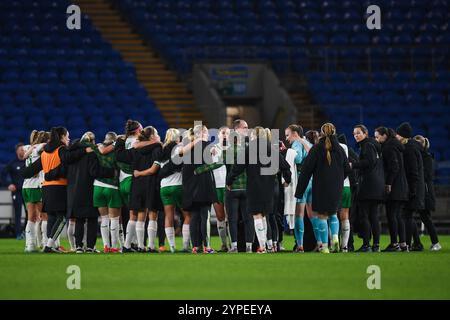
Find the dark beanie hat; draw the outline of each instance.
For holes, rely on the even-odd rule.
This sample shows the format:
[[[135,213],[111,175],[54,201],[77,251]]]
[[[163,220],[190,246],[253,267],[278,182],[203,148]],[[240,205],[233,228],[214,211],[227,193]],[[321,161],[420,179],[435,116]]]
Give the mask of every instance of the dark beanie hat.
[[[411,138],[413,134],[413,130],[411,126],[408,122],[404,122],[398,127],[396,131],[398,135],[402,136],[403,138],[407,138],[407,139]]]

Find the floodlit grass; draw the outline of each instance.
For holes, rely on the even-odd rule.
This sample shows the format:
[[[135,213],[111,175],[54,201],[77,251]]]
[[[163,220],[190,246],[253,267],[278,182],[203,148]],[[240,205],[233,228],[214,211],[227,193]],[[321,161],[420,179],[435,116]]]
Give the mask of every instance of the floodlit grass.
[[[254,254],[234,254],[195,255],[182,253],[142,254],[81,254],[23,254],[24,241],[0,240],[0,299],[210,299],[450,299],[450,236],[442,236],[440,240],[444,249],[439,252],[430,252],[428,248],[430,244],[428,237],[423,237],[426,252],[403,253],[329,254],[307,253],[303,254],[285,253],[260,255]],[[69,275],[66,271],[69,265],[78,265],[81,270],[81,290],[67,290],[66,282]],[[371,290],[367,289],[367,267],[375,264],[381,268],[381,290]],[[292,236],[287,238],[284,245],[291,250],[293,243]],[[388,237],[382,237],[382,249],[387,245]],[[214,247],[219,248],[219,238],[213,238]],[[179,248],[181,239],[177,238]],[[355,245],[360,245],[359,239]]]

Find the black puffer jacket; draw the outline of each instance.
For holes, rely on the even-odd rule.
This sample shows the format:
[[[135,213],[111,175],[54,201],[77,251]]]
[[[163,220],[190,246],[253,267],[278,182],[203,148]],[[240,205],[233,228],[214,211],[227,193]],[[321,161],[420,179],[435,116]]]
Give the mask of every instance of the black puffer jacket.
[[[182,170],[182,181],[183,183],[182,188],[183,192],[182,205],[183,209],[188,211],[203,206],[209,206],[213,203],[217,202],[217,197],[213,172],[209,171],[203,174],[195,175],[195,169],[205,164],[206,164],[205,160],[202,156],[200,163],[195,163],[195,152],[194,149],[184,155],[183,159],[190,159],[187,163],[183,163]],[[200,145],[196,146],[197,148],[201,148],[202,154],[205,154],[205,149],[209,146],[209,142],[202,141]]]
[[[391,186],[391,193],[387,195],[386,201],[408,201],[408,184],[404,166],[403,153],[405,148],[395,137],[391,137],[382,144],[382,152],[384,169],[386,184]]]
[[[66,168],[68,182],[67,191],[67,218],[83,218],[98,217],[98,209],[93,206],[93,198],[94,188],[93,183],[96,178],[113,178],[115,175],[115,170],[111,168],[102,167],[95,153],[93,152],[85,155],[77,161],[70,164]],[[85,149],[87,146],[79,142],[74,142],[67,151],[73,153],[78,153],[80,149]],[[46,176],[50,176],[52,170]]]
[[[411,210],[421,210],[425,208],[425,191],[424,170],[422,157],[421,153],[422,147],[419,142],[418,142],[413,139],[409,139],[405,145],[404,158],[404,164],[406,176],[408,182],[409,190],[409,194],[408,199],[407,208]]]
[[[367,138],[357,144],[360,146],[360,153],[358,162],[352,164],[353,168],[359,169],[359,189],[357,197],[358,200],[373,200],[380,201],[384,200],[385,188],[385,183],[384,172],[381,154],[381,146],[377,141],[371,138]]]
[[[245,150],[245,155],[246,163],[234,165],[230,174],[228,175],[226,185],[232,185],[235,179],[245,171],[247,177],[246,188],[247,204],[247,212],[252,215],[259,213],[267,215],[273,212],[274,204],[273,205],[275,182],[277,170],[272,174],[268,171],[275,163],[270,162],[278,156],[279,168],[286,182],[289,184],[291,180],[290,166],[279,152],[278,147],[273,145],[265,139],[259,138],[250,141],[248,146]],[[262,156],[263,154],[271,158],[269,163],[264,163]],[[257,155],[253,162],[251,152]]]
[[[423,148],[421,154],[423,159],[424,171],[424,178],[426,190],[425,191],[425,209],[431,211],[435,211],[435,207],[436,203],[435,198],[435,193],[433,179],[434,181],[434,158],[429,152],[424,149]]]
[[[312,210],[320,213],[333,214],[338,210],[342,200],[343,184],[345,179],[350,172],[349,162],[344,150],[339,144],[336,136],[330,137],[332,145],[331,158],[331,166],[328,162],[325,147],[325,138],[321,138],[318,143],[312,147],[302,166],[302,170],[299,179],[295,195],[298,199],[302,197],[309,183],[311,176],[313,177],[312,194]]]

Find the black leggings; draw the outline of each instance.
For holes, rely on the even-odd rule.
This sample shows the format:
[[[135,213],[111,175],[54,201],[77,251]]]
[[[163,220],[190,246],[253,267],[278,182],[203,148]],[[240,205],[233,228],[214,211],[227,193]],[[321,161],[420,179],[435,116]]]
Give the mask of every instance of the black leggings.
[[[386,201],[386,213],[388,221],[389,227],[390,238],[391,244],[400,243],[405,243],[405,227],[404,222],[401,216],[402,208],[403,210],[404,203],[400,201]],[[400,239],[397,242],[397,236]]]
[[[241,216],[244,223],[245,231],[245,241],[248,243],[253,243],[254,238],[255,234],[253,217],[247,211],[247,206],[246,191],[242,190],[236,191],[226,191],[225,200],[225,205],[229,223],[231,242],[238,242],[238,232],[239,212]]]
[[[98,218],[96,217],[90,218],[76,218],[75,233],[76,248],[83,248],[84,226],[85,222],[87,222],[87,242],[86,247],[94,250],[97,238]]]
[[[165,229],[165,217],[164,212],[159,212],[158,210],[157,225],[157,233],[159,242],[159,246],[165,246],[165,236],[166,238]]]
[[[434,225],[431,219],[431,214],[430,210],[419,210],[421,222],[422,221],[423,222],[430,236],[430,237],[432,244],[435,244],[439,242],[438,237],[435,226]]]
[[[367,200],[369,201],[361,201],[360,203],[361,223],[363,239],[363,244],[368,247],[370,244],[371,233],[373,236],[373,245],[379,245],[380,239],[380,232],[379,213],[378,215],[379,209],[379,204],[377,201],[373,201]]]
[[[277,224],[276,217],[275,218],[276,213],[271,213],[266,217],[267,221],[267,239],[269,240],[278,241],[278,228]]]
[[[279,240],[279,236],[277,219],[278,211],[278,204],[280,192],[279,183],[277,178],[275,182],[273,198],[273,209],[271,213],[267,216],[268,228],[268,234],[267,238],[278,242]],[[270,234],[269,232],[270,229]]]
[[[22,207],[24,207],[26,212],[27,209],[25,204],[24,203],[21,190],[19,191],[12,193],[13,202],[14,206],[15,228],[15,236],[17,237],[21,235],[23,231],[21,220],[22,214]],[[27,212],[25,215],[26,221],[27,219]]]
[[[283,212],[279,211],[280,212],[276,212],[276,213],[274,216],[275,222],[276,220],[277,229],[278,243],[280,243],[283,241],[284,229],[284,216]]]
[[[404,208],[406,209],[403,212],[403,218],[405,226],[405,241],[408,246],[411,246],[412,239],[413,239],[415,244],[417,244],[417,245],[421,243],[420,238],[418,231],[417,224],[414,220],[414,212],[416,211],[408,208]]]
[[[207,225],[210,212],[210,206],[199,206],[191,209],[191,214],[190,229],[191,239],[193,247],[200,247],[202,244],[207,245]]]
[[[50,238],[55,241],[60,235],[64,228],[66,221],[65,216],[66,212],[64,211],[56,211],[54,212],[48,212],[47,238],[48,236],[49,240]]]

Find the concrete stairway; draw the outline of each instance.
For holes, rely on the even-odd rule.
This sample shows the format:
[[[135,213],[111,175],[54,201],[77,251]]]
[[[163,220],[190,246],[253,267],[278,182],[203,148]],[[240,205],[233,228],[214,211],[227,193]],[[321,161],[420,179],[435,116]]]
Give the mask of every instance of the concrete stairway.
[[[320,114],[319,109],[312,101],[309,92],[306,90],[300,90],[302,91],[291,92],[290,94],[292,99],[294,103],[297,108],[297,123],[301,125],[304,128],[308,129],[319,130],[321,126],[324,122],[323,116]]]
[[[164,63],[149,46],[145,45],[140,37],[134,32],[129,24],[123,20],[119,12],[113,8],[107,0],[75,0],[75,3],[80,6],[82,14],[87,14],[95,26],[106,40],[112,44],[113,48],[120,52],[124,60],[132,63],[135,67],[138,80],[143,85],[170,127],[181,128],[187,128],[192,127],[195,120],[203,120],[202,114],[195,108],[193,96],[187,89],[185,84],[178,79],[176,73],[168,69]],[[151,125],[151,118],[148,124]]]
[[[307,82],[300,76],[296,75],[282,80],[286,89],[287,89],[295,106],[297,107],[297,124],[299,124],[304,128],[308,130],[319,130],[322,125],[326,122],[326,118],[321,112],[319,106],[314,103],[313,98],[309,90]]]

